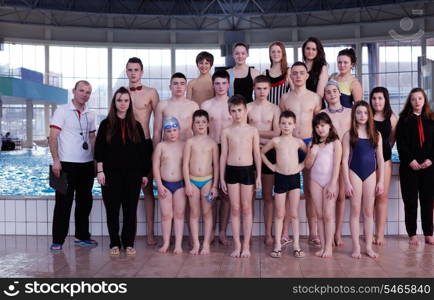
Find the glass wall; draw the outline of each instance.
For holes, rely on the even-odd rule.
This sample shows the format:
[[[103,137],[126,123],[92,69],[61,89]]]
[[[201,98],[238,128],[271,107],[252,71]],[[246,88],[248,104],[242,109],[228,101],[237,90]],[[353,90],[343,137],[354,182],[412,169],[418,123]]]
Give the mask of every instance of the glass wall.
[[[72,89],[78,80],[88,80],[92,86],[92,93],[89,102],[89,107],[96,111],[100,119],[102,115],[106,115],[108,106],[107,101],[108,58],[108,48],[57,46],[49,46],[50,57],[49,62],[49,68],[50,74],[58,74],[59,82],[59,86],[68,90],[68,98],[72,99]]]
[[[36,71],[45,74],[45,52],[43,45],[32,45],[26,44],[4,43],[4,49],[0,53],[0,76],[7,76],[20,78],[21,74],[19,69],[21,67]]]
[[[391,103],[393,109],[395,113],[399,113],[411,88],[417,87],[418,83],[418,57],[422,55],[420,41],[405,42],[391,41],[385,41],[381,42],[364,44],[363,51],[363,66],[362,70],[363,84],[365,99],[368,100],[370,90],[376,86],[384,86],[389,90]]]
[[[170,96],[169,85],[169,81],[171,74],[171,53],[169,48],[151,49],[127,48],[113,48],[112,55],[112,73],[113,77],[112,82],[112,88],[113,92],[118,88],[122,86],[128,86],[128,79],[125,72],[128,59],[132,57],[137,57],[141,59],[144,67],[144,74],[142,80],[143,84],[157,89],[160,99],[166,99]]]

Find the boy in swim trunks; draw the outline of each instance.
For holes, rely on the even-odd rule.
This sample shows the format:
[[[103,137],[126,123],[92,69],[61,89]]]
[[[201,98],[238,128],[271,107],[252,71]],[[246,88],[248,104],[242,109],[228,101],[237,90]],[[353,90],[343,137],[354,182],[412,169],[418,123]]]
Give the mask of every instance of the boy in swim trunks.
[[[187,86],[187,94],[186,98],[194,101],[200,106],[204,101],[213,97],[214,95],[214,90],[210,73],[209,73],[213,65],[214,59],[213,55],[209,52],[203,51],[198,54],[196,58],[196,65],[200,73],[199,77],[190,81]]]
[[[280,110],[278,106],[268,101],[268,97],[271,87],[271,81],[266,75],[258,75],[253,82],[254,88],[255,100],[247,105],[248,115],[248,123],[258,129],[260,137],[260,147],[262,147],[269,142],[271,138],[279,136],[280,132],[279,125],[279,120]],[[262,194],[264,201],[265,245],[272,246],[273,242],[272,232],[273,202],[272,191],[274,180],[274,172],[267,167],[266,165],[262,164],[262,176],[261,180],[262,184]],[[273,149],[266,154],[268,159],[273,163],[275,163],[275,151]]]
[[[303,168],[303,163],[299,163],[297,154],[299,149],[306,152],[307,148],[304,141],[292,135],[296,125],[296,117],[294,113],[290,111],[285,111],[280,114],[279,124],[281,131],[281,136],[272,138],[261,150],[261,154],[264,164],[274,172],[275,214],[275,237],[274,249],[270,255],[274,258],[280,258],[282,246],[280,237],[282,233],[284,218],[288,215],[292,226],[293,236],[293,255],[297,258],[303,258],[305,255],[299,244],[299,219],[298,215],[300,195],[300,172]],[[271,163],[265,154],[271,149],[275,149],[276,153],[276,164]]]
[[[234,95],[229,100],[229,111],[233,120],[233,124],[229,127],[223,129],[221,138],[222,146],[222,151],[220,161],[220,180],[221,186],[224,192],[229,194],[231,206],[231,213],[232,231],[235,249],[231,254],[232,257],[241,257],[245,258],[250,257],[250,241],[252,229],[252,200],[254,188],[259,189],[261,185],[261,163],[259,143],[259,134],[256,128],[247,124],[246,121],[247,110],[246,101],[242,95]],[[244,236],[243,245],[241,245],[240,236],[240,211],[243,215],[243,232]],[[256,177],[255,174],[255,165],[256,167]]]
[[[159,248],[159,252],[163,253],[167,252],[170,244],[170,240],[172,223],[172,219],[174,220],[175,242],[174,254],[180,254],[183,252],[182,247],[182,243],[184,223],[184,213],[186,200],[184,190],[184,183],[182,171],[182,161],[184,142],[179,140],[180,130],[180,125],[177,119],[173,117],[168,117],[163,120],[163,127],[165,140],[156,146],[153,156],[153,173],[158,189],[158,194],[160,202],[161,221],[163,238],[163,246]]]
[[[324,95],[328,105],[327,108],[322,111],[328,114],[336,130],[341,144],[344,134],[351,128],[351,109],[342,106],[340,98],[341,95],[338,82],[333,80],[329,80],[326,85]],[[343,244],[342,236],[341,236],[343,224],[345,204],[345,187],[344,178],[342,174],[342,170],[341,168],[339,179],[339,193],[336,202],[336,213],[335,217],[336,225],[334,236],[334,246],[342,246]]]
[[[221,131],[232,124],[232,119],[228,109],[228,104],[229,74],[226,70],[217,70],[212,76],[213,85],[215,96],[212,98],[202,103],[201,108],[208,112],[210,118],[209,129],[209,136],[218,144],[219,150],[219,156],[221,151]],[[222,201],[216,201],[213,210],[213,215],[215,216],[214,227],[217,219],[217,211],[219,215],[219,242],[224,245],[228,245],[226,234],[229,217],[230,205],[228,196],[220,190],[220,196],[217,198]]]
[[[295,62],[292,66],[290,72],[290,77],[295,88],[282,96],[279,104],[281,111],[290,110],[296,115],[297,121],[297,126],[294,130],[294,136],[303,140],[307,146],[312,138],[312,122],[314,115],[318,113],[321,109],[322,102],[319,95],[306,89],[306,82],[309,75],[306,65],[302,62]],[[311,199],[309,188],[309,172],[305,169],[303,172],[303,181],[304,195],[306,203],[306,212],[309,228],[309,234],[308,243],[320,247],[320,242],[318,237],[316,213],[315,208]],[[283,236],[286,240],[289,220],[285,219],[284,223]],[[300,161],[304,160],[305,154],[300,152],[299,151]]]
[[[219,161],[219,154],[216,142],[208,136],[209,121],[209,117],[207,112],[203,110],[197,110],[193,115],[193,131],[195,136],[187,140],[184,148],[183,167],[184,180],[186,185],[185,190],[186,194],[189,199],[190,209],[190,217],[189,219],[191,231],[191,237],[193,241],[193,248],[189,253],[195,255],[199,254],[200,245],[199,240],[199,223],[200,210],[201,206],[204,220],[204,239],[200,255],[210,254],[210,244],[213,226],[212,205],[214,199],[218,194],[217,188],[219,171],[218,169]]]

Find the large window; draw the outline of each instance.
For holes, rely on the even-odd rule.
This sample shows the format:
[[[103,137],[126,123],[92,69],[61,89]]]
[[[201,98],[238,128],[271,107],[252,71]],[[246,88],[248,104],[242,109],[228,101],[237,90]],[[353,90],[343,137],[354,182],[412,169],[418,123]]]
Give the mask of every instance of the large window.
[[[403,105],[410,90],[418,85],[418,68],[417,70],[418,57],[421,56],[421,47],[419,41],[406,42],[388,41],[383,42],[369,43],[364,46],[363,51],[363,66],[362,70],[363,84],[365,99],[368,100],[370,90],[376,86],[384,86],[389,90],[390,98],[392,107],[395,113],[399,113]]]
[[[5,76],[21,78],[20,69],[21,67],[36,71],[44,74],[45,70],[45,60],[44,45],[35,45],[4,43],[4,50],[0,51],[0,76]]]
[[[113,78],[112,80],[113,92],[118,88],[122,86],[128,86],[128,81],[125,70],[126,70],[126,64],[129,58],[134,57],[140,58],[144,67],[144,74],[142,80],[143,84],[157,89],[160,99],[166,99],[170,96],[169,89],[169,81],[171,74],[171,54],[170,49],[166,48],[160,49],[148,49],[128,48],[122,49],[118,48],[114,48],[112,54],[112,72]]]
[[[248,64],[255,67],[255,69],[259,70],[262,74],[265,70],[270,68],[269,50],[268,47],[264,47],[266,48],[250,48],[249,51],[249,57],[247,61]],[[288,66],[289,67],[293,64],[294,60],[293,49],[291,48],[286,48],[286,50]]]
[[[107,48],[76,47],[62,46],[49,46],[50,55],[49,68],[51,74],[58,74],[59,78],[59,86],[69,91],[68,99],[72,99],[72,89],[78,80],[88,80],[92,86],[92,93],[89,102],[89,107],[97,112],[99,119],[107,114],[108,100],[107,90],[108,72],[108,65],[107,60],[108,52]]]

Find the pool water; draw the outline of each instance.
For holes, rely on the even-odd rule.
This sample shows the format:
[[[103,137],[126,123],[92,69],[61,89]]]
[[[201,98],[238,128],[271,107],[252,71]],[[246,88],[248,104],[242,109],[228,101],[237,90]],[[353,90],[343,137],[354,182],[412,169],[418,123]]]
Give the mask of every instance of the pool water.
[[[49,166],[52,162],[51,156],[48,148],[42,147],[38,147],[34,149],[30,149],[11,151],[7,152],[3,151],[0,152],[0,195],[30,196],[31,195],[54,195],[54,190],[49,186],[48,179],[48,174]],[[95,178],[92,194],[95,195],[101,195],[101,188]],[[392,162],[398,162],[399,158],[395,148],[392,153]],[[154,182],[154,195],[157,195],[156,187]],[[260,191],[258,191],[257,196],[260,197]]]
[[[5,151],[0,152],[0,195],[14,195],[18,196],[31,195],[54,195],[54,190],[49,186],[48,177],[49,166],[52,162],[51,156],[48,148],[42,147],[38,147],[31,150],[29,149],[5,152]],[[93,195],[101,195],[101,188],[95,179],[93,190]]]

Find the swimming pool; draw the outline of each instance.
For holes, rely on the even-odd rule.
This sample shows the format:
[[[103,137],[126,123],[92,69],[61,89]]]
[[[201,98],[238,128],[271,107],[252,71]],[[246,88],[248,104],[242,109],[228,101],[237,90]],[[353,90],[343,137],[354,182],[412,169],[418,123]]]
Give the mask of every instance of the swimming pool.
[[[0,195],[13,195],[17,196],[34,195],[54,195],[54,190],[48,185],[48,170],[49,166],[52,162],[51,156],[48,148],[42,147],[38,147],[34,149],[28,149],[4,152],[5,151],[0,152]],[[101,195],[101,188],[95,179],[93,190],[93,195]]]
[[[48,148],[41,147],[36,148],[5,152],[0,152],[0,195],[28,196],[35,195],[54,195],[54,190],[48,185],[48,170],[49,166],[52,162],[51,156]],[[93,195],[101,195],[101,188],[95,179],[93,190]],[[399,162],[398,154],[394,148],[392,155],[392,162]],[[157,192],[154,184],[154,195],[157,195]]]

